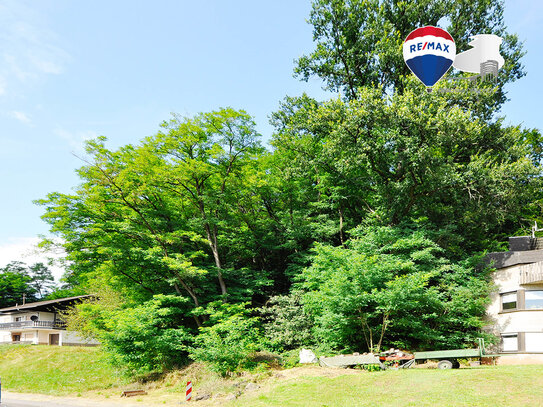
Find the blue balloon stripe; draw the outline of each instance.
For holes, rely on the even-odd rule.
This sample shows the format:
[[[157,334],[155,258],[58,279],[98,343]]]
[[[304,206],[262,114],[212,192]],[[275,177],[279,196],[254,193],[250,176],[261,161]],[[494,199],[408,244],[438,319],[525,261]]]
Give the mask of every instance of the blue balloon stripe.
[[[427,54],[427,55],[418,56],[408,60],[406,62],[411,71],[423,82],[425,86],[430,87],[434,85],[447,71],[454,61],[441,56]]]

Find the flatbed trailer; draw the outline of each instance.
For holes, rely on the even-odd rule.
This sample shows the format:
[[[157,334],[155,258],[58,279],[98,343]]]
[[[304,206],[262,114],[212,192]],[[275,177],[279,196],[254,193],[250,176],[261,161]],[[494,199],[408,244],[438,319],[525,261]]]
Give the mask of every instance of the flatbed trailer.
[[[460,366],[459,359],[476,358],[480,359],[484,357],[496,357],[501,355],[493,355],[485,353],[484,338],[478,338],[478,349],[464,349],[446,350],[434,351],[414,352],[414,361],[438,360],[438,369],[446,369],[457,368]]]
[[[359,365],[380,365],[382,369],[406,369],[412,367],[417,362],[423,362],[427,360],[438,360],[438,369],[452,369],[460,367],[459,359],[477,359],[499,357],[504,355],[498,354],[488,354],[485,349],[484,338],[478,338],[478,348],[474,349],[461,349],[430,351],[416,352],[412,354],[400,352],[400,354],[390,355],[383,353],[379,355],[370,354],[364,354],[340,355],[332,357],[320,357],[319,362],[321,366],[336,367],[353,367]]]

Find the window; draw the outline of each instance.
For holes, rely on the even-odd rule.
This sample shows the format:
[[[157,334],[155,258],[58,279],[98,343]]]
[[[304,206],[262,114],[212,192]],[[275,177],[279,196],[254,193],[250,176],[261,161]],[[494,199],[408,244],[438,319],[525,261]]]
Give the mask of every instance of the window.
[[[526,291],[525,294],[525,308],[528,309],[543,309],[543,291]]]
[[[507,352],[518,351],[518,334],[514,333],[516,334],[503,334],[502,337],[502,351]]]
[[[525,348],[526,352],[543,352],[543,333],[527,333],[529,332],[525,333]]]
[[[516,310],[517,308],[517,294],[518,293],[514,292],[512,293],[502,294],[501,296],[502,310]]]

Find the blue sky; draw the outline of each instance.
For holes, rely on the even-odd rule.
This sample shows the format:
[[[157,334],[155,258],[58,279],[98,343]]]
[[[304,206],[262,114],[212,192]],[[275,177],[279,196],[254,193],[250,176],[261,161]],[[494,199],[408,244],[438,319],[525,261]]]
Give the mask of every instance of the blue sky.
[[[21,257],[36,240],[37,234],[47,234],[47,225],[39,219],[43,210],[31,203],[52,191],[69,192],[79,182],[74,172],[83,163],[74,155],[81,155],[84,140],[101,135],[108,137],[110,148],[136,142],[157,131],[159,123],[169,117],[170,111],[188,115],[225,106],[244,109],[255,117],[259,130],[266,139],[272,134],[267,115],[276,110],[281,99],[306,92],[320,100],[331,96],[320,89],[320,81],[301,82],[292,77],[293,60],[313,48],[311,27],[306,22],[310,8],[310,1],[190,1],[178,0],[142,1],[0,0],[0,175],[2,191],[0,202],[0,267],[11,260],[35,261],[35,257]],[[502,110],[509,123],[542,129],[540,97],[543,93],[543,36],[539,28],[543,23],[543,2],[536,0],[507,0],[505,18],[510,31],[517,33],[524,42],[527,53],[523,61],[529,75],[508,87],[510,100]]]

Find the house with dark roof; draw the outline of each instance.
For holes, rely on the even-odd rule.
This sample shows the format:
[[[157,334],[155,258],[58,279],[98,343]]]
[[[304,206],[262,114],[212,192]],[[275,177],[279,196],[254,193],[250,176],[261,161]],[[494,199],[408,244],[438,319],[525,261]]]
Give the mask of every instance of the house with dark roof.
[[[509,237],[509,251],[488,254],[487,259],[496,270],[493,275],[493,279],[496,289],[491,298],[491,303],[487,310],[489,322],[487,329],[499,337],[499,347],[498,352],[508,356],[499,358],[498,364],[543,363],[543,239],[529,236]]]
[[[65,323],[60,316],[62,312],[86,299],[93,297],[89,295],[80,296],[28,303],[0,309],[0,343],[20,343],[54,345],[62,346],[73,345],[79,346],[98,345],[96,341],[84,339],[75,332],[67,331]]]

